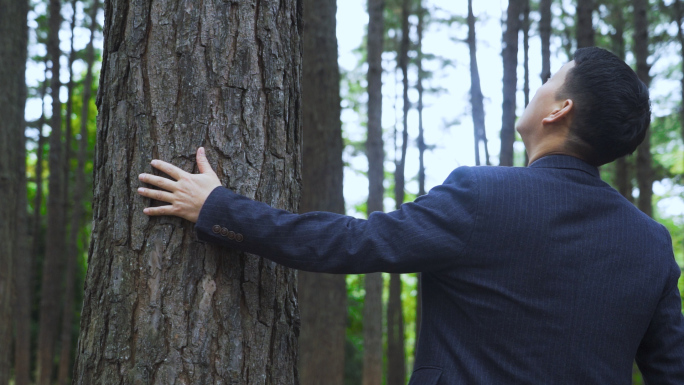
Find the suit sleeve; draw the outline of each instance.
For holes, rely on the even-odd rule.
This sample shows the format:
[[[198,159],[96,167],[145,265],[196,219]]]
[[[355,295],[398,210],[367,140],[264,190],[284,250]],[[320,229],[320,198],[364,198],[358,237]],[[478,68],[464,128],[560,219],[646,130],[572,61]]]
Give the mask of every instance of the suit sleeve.
[[[671,254],[670,272],[667,286],[656,308],[648,328],[637,351],[636,361],[647,384],[669,385],[684,384],[684,317],[682,313],[682,301],[677,284],[681,271]]]
[[[473,231],[477,208],[478,197],[474,176],[466,166],[455,170],[442,185],[435,187],[427,194],[391,213],[373,212],[367,220],[325,212],[315,212],[296,214],[277,209],[234,193],[223,187],[216,188],[210,195],[201,210],[195,229],[199,240],[227,246],[262,256],[285,266],[307,271],[347,274],[379,272],[403,273],[441,270],[455,263],[462,257]]]

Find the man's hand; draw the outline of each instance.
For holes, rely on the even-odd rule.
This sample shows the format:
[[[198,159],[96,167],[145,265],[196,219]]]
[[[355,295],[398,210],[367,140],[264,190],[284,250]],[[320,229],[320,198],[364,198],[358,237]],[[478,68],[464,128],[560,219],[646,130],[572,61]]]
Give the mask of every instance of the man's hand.
[[[217,176],[211,167],[206,157],[204,147],[199,147],[196,157],[200,174],[190,174],[175,166],[160,160],[152,160],[151,165],[167,174],[177,181],[145,173],[139,175],[140,181],[156,186],[166,191],[139,187],[138,194],[153,199],[170,203],[171,205],[144,208],[143,212],[150,216],[170,215],[180,217],[196,223],[202,206],[212,191],[221,184]]]

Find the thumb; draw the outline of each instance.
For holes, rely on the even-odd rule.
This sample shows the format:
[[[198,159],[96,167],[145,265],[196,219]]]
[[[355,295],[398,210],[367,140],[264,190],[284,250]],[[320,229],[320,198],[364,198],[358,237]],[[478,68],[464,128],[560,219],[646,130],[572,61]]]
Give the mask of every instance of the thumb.
[[[202,174],[208,173],[211,174],[215,174],[206,156],[205,151],[203,147],[199,147],[197,152],[196,159],[198,165],[199,171]]]

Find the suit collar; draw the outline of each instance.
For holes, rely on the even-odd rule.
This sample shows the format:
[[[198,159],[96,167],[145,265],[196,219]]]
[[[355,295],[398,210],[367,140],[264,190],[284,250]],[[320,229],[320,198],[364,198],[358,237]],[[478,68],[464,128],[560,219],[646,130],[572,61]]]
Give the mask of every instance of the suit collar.
[[[529,167],[534,168],[549,168],[572,169],[580,170],[588,173],[596,177],[600,177],[598,168],[593,166],[578,158],[566,155],[547,155],[533,162]]]

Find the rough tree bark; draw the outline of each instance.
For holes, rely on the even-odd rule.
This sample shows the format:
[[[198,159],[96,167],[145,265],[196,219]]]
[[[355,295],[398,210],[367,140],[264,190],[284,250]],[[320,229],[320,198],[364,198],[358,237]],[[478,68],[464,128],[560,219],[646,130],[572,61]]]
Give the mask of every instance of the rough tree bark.
[[[368,165],[369,193],[367,205],[367,215],[375,211],[383,211],[384,186],[384,148],[382,126],[382,59],[384,33],[384,0],[368,0],[368,7],[369,19],[367,43],[368,71],[367,77],[368,87],[368,132],[366,146],[366,152],[368,159]],[[382,334],[382,299],[383,281],[381,273],[366,274],[364,279],[365,293],[363,315],[363,329],[364,347],[362,385],[376,385],[382,383],[383,347]]]
[[[43,260],[37,358],[36,372],[37,371],[36,381],[38,385],[51,385],[56,340],[58,333],[58,320],[60,313],[59,301],[66,233],[66,224],[64,186],[65,181],[62,131],[61,102],[59,96],[61,85],[59,77],[61,52],[59,46],[59,32],[62,21],[60,0],[50,0],[49,9],[49,33],[47,49],[52,65],[51,70],[52,76],[50,85],[52,101],[51,132],[49,140],[49,193],[47,203],[46,251]]]
[[[552,17],[551,8],[552,0],[540,0],[539,6],[540,8],[540,13],[539,30],[541,41],[541,48],[542,64],[541,79],[543,84],[551,77],[550,58],[550,42]]]
[[[337,5],[335,0],[303,0],[302,116],[303,138],[301,212],[324,211],[344,214],[345,208],[343,193],[343,169],[342,154],[343,146],[340,116],[340,74],[337,59],[336,15]],[[299,272],[299,300],[301,315],[301,330],[299,338],[300,357],[299,370],[302,385],[328,384],[339,385],[344,384],[344,366],[347,305],[345,275],[339,275]]]
[[[26,204],[24,110],[26,97],[25,74],[28,35],[27,24],[28,1],[0,0],[0,77],[0,135],[0,187],[0,219],[0,295],[0,384],[8,384],[11,365],[10,356],[12,341],[12,327],[14,318],[12,310],[15,267],[14,262],[25,257]],[[23,270],[16,273],[23,274]]]
[[[520,17],[523,7],[523,0],[510,0],[508,6],[507,13],[506,28],[503,38],[503,92],[502,115],[501,141],[500,158],[500,166],[513,166],[513,146],[515,139],[516,103],[517,81],[518,49],[518,37],[521,26]]]
[[[390,274],[389,294],[387,308],[387,385],[404,385],[406,381],[405,347],[404,338],[404,321],[401,297],[402,284],[400,274]],[[411,6],[412,0],[403,0],[401,6],[401,38],[398,59],[398,63],[403,76],[402,80],[403,86],[402,143],[399,159],[395,160],[395,171],[394,175],[395,189],[395,208],[398,209],[403,204],[405,197],[405,173],[406,155],[408,143],[408,114],[410,109],[408,72],[410,41],[410,27],[409,18],[412,13]]]
[[[60,359],[58,373],[58,385],[66,385],[72,371],[71,357],[72,335],[72,323],[74,311],[74,292],[76,263],[78,259],[78,237],[84,218],[83,196],[86,185],[85,164],[87,155],[88,135],[87,125],[93,78],[92,69],[94,62],[94,37],[97,26],[96,18],[99,8],[99,0],[93,0],[90,11],[90,36],[85,55],[86,67],[86,73],[83,83],[82,107],[80,117],[80,136],[73,192],[73,210],[71,214],[71,220],[67,250],[67,256],[65,272],[65,284],[61,339]]]
[[[203,2],[110,0],[106,4],[104,56],[97,104],[99,113],[94,177],[93,224],[74,384],[297,384],[297,325],[296,272],[259,257],[196,242],[191,223],[174,217],[147,218],[141,210],[151,203],[135,194],[140,172],[153,172],[149,164],[153,158],[166,160],[189,172],[197,171],[194,159],[197,147],[204,145],[209,159],[223,184],[239,193],[279,208],[296,211],[300,193],[300,162],[301,2],[295,0],[207,1]]]
[[[485,115],[483,103],[483,96],[481,88],[478,64],[477,61],[477,51],[475,21],[472,6],[472,0],[468,0],[468,15],[467,19],[468,25],[468,42],[470,57],[471,89],[471,96],[472,116],[474,129],[476,165],[481,165],[480,152],[480,144],[483,143],[485,151],[485,164],[490,165],[485,127]]]
[[[647,61],[649,54],[648,46],[649,42],[648,29],[648,11],[649,7],[648,0],[633,0],[634,34],[634,54],[636,61],[636,72],[639,78],[649,87],[651,78],[649,74],[650,66]],[[637,203],[638,208],[647,215],[652,216],[652,197],[653,193],[652,188],[654,176],[650,148],[650,127],[647,132],[644,140],[637,150],[636,165],[637,180],[639,191],[639,195]]]
[[[591,47],[595,45],[595,34],[592,17],[595,6],[595,0],[577,0],[576,15],[576,25],[575,32],[576,30],[577,48]]]

